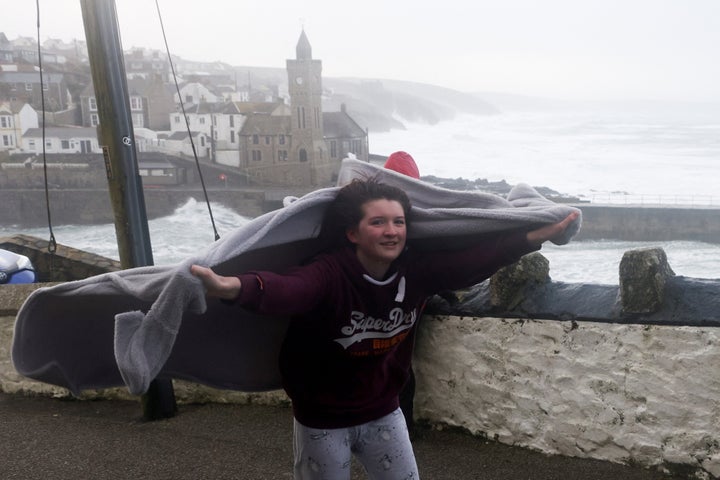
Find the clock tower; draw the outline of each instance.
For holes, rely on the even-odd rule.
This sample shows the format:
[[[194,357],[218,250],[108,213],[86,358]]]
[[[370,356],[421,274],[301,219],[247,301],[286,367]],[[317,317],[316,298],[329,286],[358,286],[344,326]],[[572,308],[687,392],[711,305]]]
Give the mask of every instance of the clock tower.
[[[301,167],[303,171],[307,170],[308,182],[313,186],[324,186],[332,182],[332,168],[323,133],[322,104],[322,61],[312,59],[312,48],[303,29],[296,47],[296,59],[288,59],[286,63],[291,112],[292,157],[290,161],[307,165],[307,169]]]

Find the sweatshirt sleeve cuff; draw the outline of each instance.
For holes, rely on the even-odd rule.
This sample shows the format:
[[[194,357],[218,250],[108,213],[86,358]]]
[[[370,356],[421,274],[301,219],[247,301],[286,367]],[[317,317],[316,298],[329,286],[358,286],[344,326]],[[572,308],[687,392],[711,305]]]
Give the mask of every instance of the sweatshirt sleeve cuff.
[[[527,232],[523,231],[517,231],[507,236],[504,241],[506,247],[506,251],[509,256],[515,256],[519,257],[524,255],[541,249],[541,245],[533,245],[528,242],[527,237]]]
[[[250,272],[251,273],[242,274],[237,276],[241,282],[241,290],[234,302],[244,306],[255,307],[259,304],[263,291],[264,291],[262,278],[258,274]]]

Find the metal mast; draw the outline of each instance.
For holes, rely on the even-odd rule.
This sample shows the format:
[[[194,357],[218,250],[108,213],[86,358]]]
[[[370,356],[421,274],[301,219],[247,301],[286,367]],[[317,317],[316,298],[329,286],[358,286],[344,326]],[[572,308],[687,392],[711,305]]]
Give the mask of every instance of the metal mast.
[[[139,173],[125,68],[114,0],[81,0],[81,5],[91,70],[100,122],[98,138],[102,146],[107,173],[120,259],[123,269],[153,265],[153,259],[142,182]],[[151,383],[149,391],[142,398],[144,417],[149,420],[173,416],[176,410],[173,388],[170,379],[156,379]]]

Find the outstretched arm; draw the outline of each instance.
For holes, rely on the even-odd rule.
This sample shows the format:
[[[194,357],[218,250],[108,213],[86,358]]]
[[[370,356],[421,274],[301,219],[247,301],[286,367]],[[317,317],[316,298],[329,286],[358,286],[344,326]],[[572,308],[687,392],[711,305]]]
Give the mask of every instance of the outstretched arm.
[[[206,290],[208,296],[222,299],[233,300],[239,296],[242,285],[239,278],[231,276],[223,276],[216,274],[212,269],[193,264],[190,269],[192,274],[201,280]]]
[[[529,231],[526,236],[528,243],[532,245],[538,246],[549,240],[551,241],[562,236],[568,227],[579,215],[577,212],[573,212],[560,222],[544,226],[535,230]]]

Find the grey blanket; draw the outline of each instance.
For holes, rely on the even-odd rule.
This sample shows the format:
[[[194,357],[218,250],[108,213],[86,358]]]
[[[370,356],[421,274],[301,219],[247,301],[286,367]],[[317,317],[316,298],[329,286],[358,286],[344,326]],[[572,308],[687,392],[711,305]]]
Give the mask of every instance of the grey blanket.
[[[317,237],[324,212],[340,186],[318,190],[288,203],[284,207],[256,218],[211,245],[204,251],[175,265],[143,267],[104,274],[35,291],[25,302],[17,316],[12,347],[12,359],[18,372],[28,377],[67,388],[76,395],[84,389],[126,385],[132,394],[144,393],[154,377],[180,378],[220,388],[248,391],[272,390],[280,387],[277,356],[289,319],[263,316],[205,297],[201,282],[188,272],[191,264],[209,266],[221,274],[237,273],[252,269],[281,270],[298,264],[318,251]],[[531,228],[559,221],[578,209],[549,201],[527,185],[517,185],[506,198],[486,193],[447,190],[355,159],[345,159],[343,163],[338,184],[345,184],[353,178],[377,177],[406,191],[413,205],[409,242],[419,248],[432,249],[466,245],[481,236],[502,231]],[[579,216],[558,243],[566,243],[578,232],[581,222]]]

